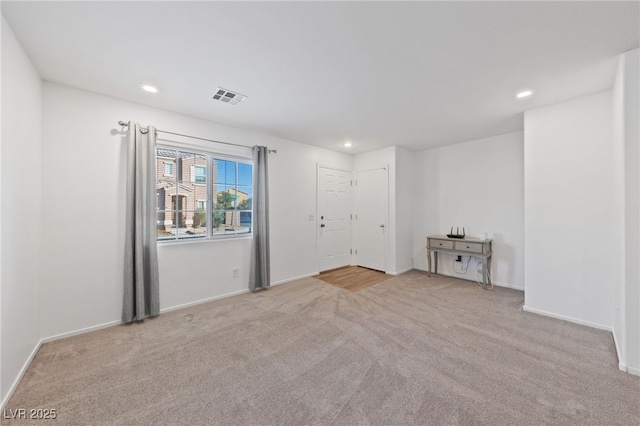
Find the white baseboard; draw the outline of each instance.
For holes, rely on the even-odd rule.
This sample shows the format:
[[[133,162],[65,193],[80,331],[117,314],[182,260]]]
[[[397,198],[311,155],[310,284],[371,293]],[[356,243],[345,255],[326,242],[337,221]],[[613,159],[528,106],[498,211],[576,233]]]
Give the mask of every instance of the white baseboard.
[[[386,272],[386,274],[392,275],[395,276],[400,275],[404,273],[414,269],[413,267],[407,267],[397,271]]]
[[[269,285],[273,286],[283,284],[297,280],[314,276],[319,275],[319,273],[318,272],[314,272],[312,273],[303,275],[278,281],[274,282],[273,282]]]
[[[626,372],[633,375],[640,376],[640,368],[635,368],[626,366]]]
[[[517,290],[522,291],[524,291],[524,289],[525,288],[521,287],[507,283],[497,282],[495,282],[494,285],[498,287],[508,288]]]
[[[211,297],[190,302],[161,309],[160,314],[194,306],[213,301],[230,297],[250,292],[248,288],[221,295]]]
[[[626,372],[627,371],[627,367],[624,363],[624,359],[623,359],[621,350],[616,337],[616,333],[612,327],[612,333],[614,344],[615,349],[618,361],[619,361],[618,365],[619,369]]]
[[[618,366],[619,370],[620,370],[629,374],[637,376],[640,376],[640,368],[638,368],[630,367],[625,364],[621,362],[619,362]],[[616,346],[616,352],[618,349],[616,344]]]
[[[242,294],[250,292],[249,288],[228,293],[199,300],[166,308],[160,310],[160,313],[164,313],[197,305]],[[293,281],[300,279],[318,275],[318,273],[312,273],[271,283],[270,286],[275,286]]]
[[[637,376],[640,376],[640,369],[638,368],[636,368],[630,367],[622,363],[619,363],[618,366],[620,370],[629,374]]]
[[[43,338],[41,343],[46,343],[72,336],[82,334],[117,325],[122,324],[122,320],[115,320],[109,322],[76,330],[55,335]],[[248,288],[237,291],[194,301],[161,309],[160,314],[165,313],[213,301],[249,292]]]
[[[43,343],[42,339],[37,343],[20,370],[17,376],[10,387],[6,395],[3,399],[0,405],[0,410],[4,410],[6,405],[12,396],[27,370],[40,348]]]
[[[640,376],[640,368],[636,368],[627,366],[624,362],[623,358],[621,356],[621,350],[618,341],[616,337],[616,333],[612,331],[615,348],[619,362],[618,367],[620,370],[633,375]]]
[[[511,284],[499,282],[494,282],[493,284],[498,287],[501,287],[524,291],[523,287],[516,286]],[[475,280],[465,277],[458,275],[453,275],[441,273],[437,274],[437,275],[464,280],[472,282],[476,282]],[[415,267],[411,268],[419,271],[428,272],[427,268]]]
[[[47,337],[41,339],[41,343],[46,343],[50,342],[64,338],[86,333],[109,327],[123,323],[121,320],[114,320],[101,324],[71,331]]]
[[[613,333],[612,327],[587,321],[582,320],[567,316],[559,314],[552,313],[537,309],[528,307],[523,304],[523,310],[527,312],[533,313],[549,317],[566,321],[602,330],[608,331]]]

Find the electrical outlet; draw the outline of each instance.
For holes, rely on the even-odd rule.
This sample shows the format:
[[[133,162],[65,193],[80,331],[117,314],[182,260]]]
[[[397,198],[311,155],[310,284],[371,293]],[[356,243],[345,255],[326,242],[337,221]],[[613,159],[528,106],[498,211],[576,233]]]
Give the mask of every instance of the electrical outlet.
[[[232,277],[234,278],[238,278],[239,276],[239,269],[235,268],[237,269],[233,269],[232,273],[233,273]]]

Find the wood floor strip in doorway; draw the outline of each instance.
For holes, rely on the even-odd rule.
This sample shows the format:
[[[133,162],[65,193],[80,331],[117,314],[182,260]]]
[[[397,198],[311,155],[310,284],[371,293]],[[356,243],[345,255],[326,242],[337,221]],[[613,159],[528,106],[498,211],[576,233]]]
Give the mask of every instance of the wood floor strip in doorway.
[[[382,272],[358,266],[348,266],[320,273],[316,278],[321,280],[327,283],[343,289],[355,292],[379,283],[393,277]]]

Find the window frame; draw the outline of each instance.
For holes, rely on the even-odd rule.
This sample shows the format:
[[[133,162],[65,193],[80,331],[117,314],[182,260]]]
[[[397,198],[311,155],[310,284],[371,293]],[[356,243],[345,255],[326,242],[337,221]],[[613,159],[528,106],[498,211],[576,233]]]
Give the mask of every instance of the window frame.
[[[234,190],[238,191],[242,188],[250,188],[253,194],[253,180],[254,166],[251,158],[236,156],[196,147],[184,146],[180,144],[157,144],[155,149],[156,163],[159,158],[166,159],[158,154],[158,150],[167,150],[177,153],[182,152],[205,157],[206,161],[206,182],[195,182],[195,165],[191,165],[193,172],[190,184],[201,186],[206,185],[205,213],[206,217],[206,232],[203,236],[197,235],[190,237],[179,237],[177,231],[173,238],[160,239],[157,235],[156,244],[176,244],[225,240],[243,238],[253,238],[253,201],[250,209],[238,209],[236,205],[232,211],[237,212],[239,219],[242,212],[251,212],[251,222],[248,232],[238,233],[229,233],[225,232],[219,233],[214,233],[214,212],[227,210],[214,210],[214,185],[218,185],[212,176],[214,160],[222,160],[236,163]],[[250,185],[239,185],[238,181],[239,167],[240,163],[251,166],[252,181]],[[166,213],[170,212],[175,215],[185,212],[191,212],[191,210],[163,209],[156,208],[156,220],[159,226],[159,213]],[[176,187],[178,184],[178,174],[174,173],[171,177],[175,179]],[[177,163],[177,157],[173,165],[175,170]],[[232,186],[225,183],[219,185]],[[201,211],[197,208],[193,213]],[[202,199],[196,199],[196,204]],[[156,174],[156,185],[158,178]]]

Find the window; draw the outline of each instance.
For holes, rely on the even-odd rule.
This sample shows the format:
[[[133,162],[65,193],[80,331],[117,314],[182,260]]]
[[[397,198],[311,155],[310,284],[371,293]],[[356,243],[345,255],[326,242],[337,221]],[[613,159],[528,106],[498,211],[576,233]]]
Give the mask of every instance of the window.
[[[174,174],[174,168],[175,164],[173,163],[166,163],[164,164],[165,168],[164,175],[169,176],[173,176]]]
[[[198,183],[206,183],[206,169],[208,169],[204,166],[193,166],[192,169],[193,182]]]
[[[251,230],[252,194],[252,164],[213,158],[214,167],[217,172],[216,179],[213,218],[213,234],[223,234],[237,230]]]
[[[220,238],[231,236],[251,234],[252,225],[252,186],[253,172],[251,162],[225,158],[213,153],[195,152],[163,147],[157,149],[156,154],[158,164],[156,181],[158,204],[157,233],[157,241],[169,241]],[[172,165],[169,175],[167,165]]]

